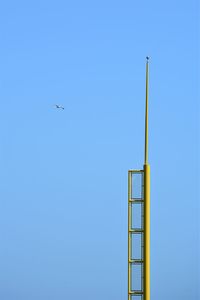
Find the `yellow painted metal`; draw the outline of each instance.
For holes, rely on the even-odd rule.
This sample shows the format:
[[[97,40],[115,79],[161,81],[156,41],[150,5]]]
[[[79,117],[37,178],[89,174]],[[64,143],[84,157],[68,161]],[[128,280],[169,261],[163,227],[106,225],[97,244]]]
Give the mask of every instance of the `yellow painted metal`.
[[[148,95],[149,73],[149,57],[147,57],[146,66],[146,99],[145,120],[145,153],[144,174],[144,270],[143,268],[144,274],[144,280],[143,284],[144,292],[144,300],[150,300],[150,167],[148,163]]]
[[[134,199],[134,195],[132,193],[132,188],[134,188],[132,185],[132,178],[134,175],[141,174],[141,175],[143,179],[143,170],[129,170],[128,175],[128,300],[133,300],[132,296],[142,296],[143,294],[143,288],[140,289],[142,290],[133,290],[132,287],[132,269],[133,265],[137,265],[139,264],[143,268],[144,261],[143,259],[144,255],[143,250],[143,246],[141,249],[142,253],[141,254],[141,259],[136,259],[132,257],[132,239],[133,235],[134,235],[140,234],[142,238],[144,231],[144,225],[142,220],[142,224],[141,228],[133,228],[132,219],[132,205],[135,204],[139,204],[143,206],[144,203],[143,198],[139,199],[138,198]],[[143,189],[142,184],[143,180],[142,179],[141,186],[141,190]],[[141,285],[142,287],[143,285],[143,281]],[[141,215],[142,219],[143,221],[143,217]]]
[[[149,74],[149,57],[147,57],[146,64],[146,100],[145,117],[145,164],[149,163],[148,162],[148,86],[149,82],[148,84],[149,78],[148,80]]]
[[[147,163],[144,166],[144,271],[144,281],[143,285],[144,291],[144,300],[150,300],[150,167]]]
[[[131,300],[133,295],[137,296],[141,295],[143,300],[150,300],[150,167],[148,163],[148,88],[149,66],[149,59],[147,56],[146,67],[146,97],[145,120],[145,150],[144,165],[143,170],[129,170],[128,175],[128,300]],[[132,176],[135,172],[135,174],[139,173],[143,174],[143,185],[142,183],[143,197],[140,199],[132,199]],[[132,203],[141,203],[142,207],[141,217],[142,223],[142,228],[132,228]],[[133,290],[131,285],[132,283],[132,264],[141,264],[141,268],[142,272],[141,277],[141,290]],[[142,239],[141,250],[141,259],[136,259],[132,258],[132,234],[141,234]]]
[[[132,249],[131,232],[131,221],[132,217],[131,202],[130,202],[132,191],[131,173],[131,171],[129,171],[128,174],[128,300],[131,300],[131,265],[130,265]]]

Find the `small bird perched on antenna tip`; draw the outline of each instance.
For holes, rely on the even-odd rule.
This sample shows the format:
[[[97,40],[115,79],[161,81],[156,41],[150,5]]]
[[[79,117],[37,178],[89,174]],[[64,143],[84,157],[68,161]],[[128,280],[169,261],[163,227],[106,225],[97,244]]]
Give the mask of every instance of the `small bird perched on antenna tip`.
[[[59,109],[63,109],[64,111],[64,107],[60,105],[56,104],[55,105],[54,104],[55,108]]]
[[[149,60],[149,56],[146,56],[146,59]]]

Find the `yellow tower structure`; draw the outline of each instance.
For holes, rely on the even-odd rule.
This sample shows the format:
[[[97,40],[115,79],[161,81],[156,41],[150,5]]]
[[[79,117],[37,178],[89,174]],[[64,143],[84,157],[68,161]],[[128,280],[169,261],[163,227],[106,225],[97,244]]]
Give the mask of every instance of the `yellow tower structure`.
[[[129,170],[128,173],[128,300],[140,299],[143,300],[150,300],[150,167],[148,163],[148,93],[149,61],[149,57],[147,57],[146,64],[146,97],[145,120],[145,153],[143,170]]]

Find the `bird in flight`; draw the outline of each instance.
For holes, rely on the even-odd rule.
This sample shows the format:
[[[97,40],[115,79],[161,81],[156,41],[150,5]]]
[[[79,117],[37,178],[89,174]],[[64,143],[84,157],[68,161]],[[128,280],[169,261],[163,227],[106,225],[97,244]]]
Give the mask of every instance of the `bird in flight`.
[[[55,108],[59,109],[63,109],[64,111],[64,107],[60,105],[56,104],[55,103]]]

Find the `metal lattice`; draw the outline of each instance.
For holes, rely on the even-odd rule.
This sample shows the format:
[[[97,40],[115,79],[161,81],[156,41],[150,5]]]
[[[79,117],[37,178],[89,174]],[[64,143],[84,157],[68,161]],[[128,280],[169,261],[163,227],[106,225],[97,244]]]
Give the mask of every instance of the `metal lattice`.
[[[144,262],[144,191],[143,177],[144,171],[142,170],[131,170],[128,174],[128,229],[128,300],[132,300],[135,299],[139,300],[143,300],[143,284]]]

